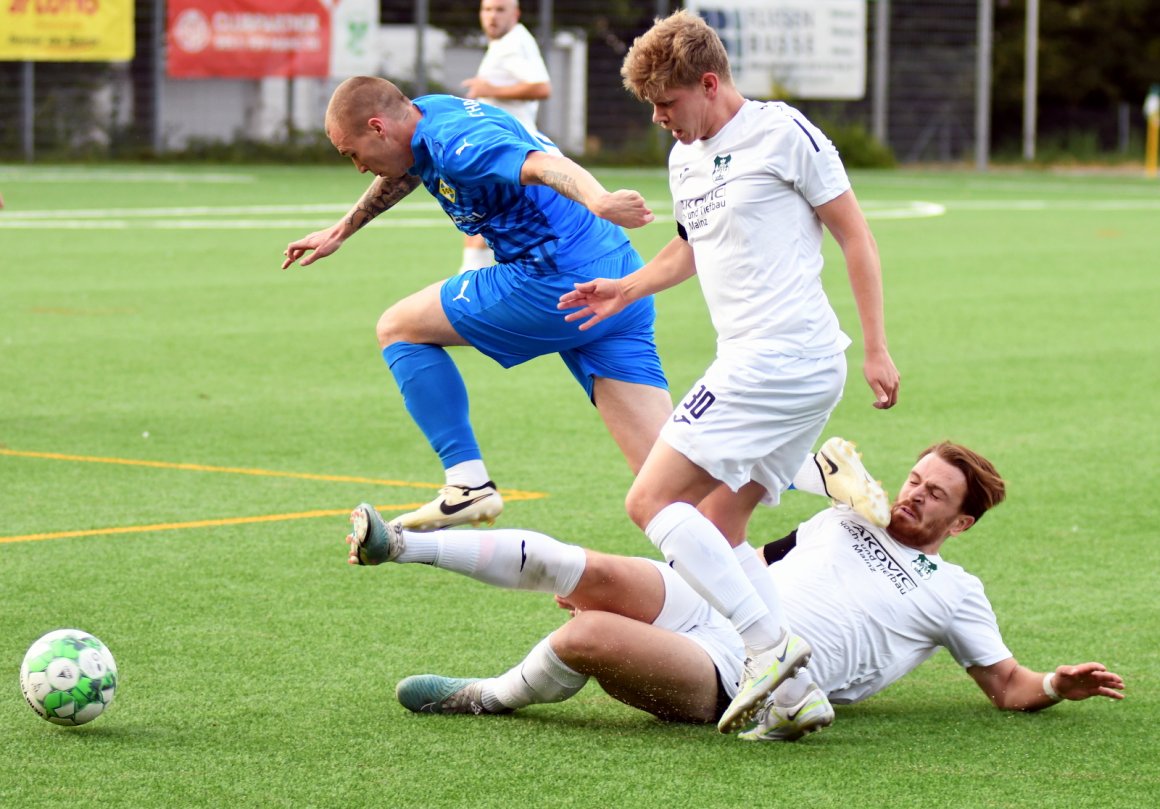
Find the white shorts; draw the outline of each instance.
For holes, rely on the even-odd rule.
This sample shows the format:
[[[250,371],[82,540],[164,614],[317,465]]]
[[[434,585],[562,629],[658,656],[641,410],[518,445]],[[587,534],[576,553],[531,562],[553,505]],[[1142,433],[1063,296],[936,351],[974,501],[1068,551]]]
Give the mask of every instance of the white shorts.
[[[778,503],[780,492],[788,487],[806,455],[811,452],[828,419],[841,398],[846,378],[846,361],[843,352],[822,358],[798,358],[776,353],[749,352],[741,356],[718,357],[673,412],[660,434],[660,439],[735,492],[752,480],[768,491],[762,502],[771,505]]]
[[[745,657],[743,641],[730,622],[690,587],[688,583],[667,564],[649,559],[660,570],[665,586],[665,602],[653,625],[689,638],[699,645],[709,656],[717,670],[720,683],[724,686],[730,700],[736,695]]]

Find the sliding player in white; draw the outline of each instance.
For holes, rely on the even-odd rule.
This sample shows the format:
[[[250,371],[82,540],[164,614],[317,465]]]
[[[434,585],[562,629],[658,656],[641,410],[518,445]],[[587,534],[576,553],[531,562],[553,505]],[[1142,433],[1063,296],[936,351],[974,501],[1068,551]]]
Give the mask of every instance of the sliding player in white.
[[[881,691],[944,646],[999,709],[1035,711],[1065,699],[1122,698],[1123,679],[1096,662],[1060,666],[1044,673],[1019,665],[1005,644],[980,580],[939,556],[944,541],[967,530],[1005,497],[1005,484],[989,461],[962,445],[943,442],[922,451],[891,509],[889,526],[881,528],[842,505],[822,511],[785,538],[765,546],[766,573],[778,583],[789,620],[814,649],[810,664],[776,688],[759,713],[757,725],[741,737],[752,740],[793,740],[830,724],[835,716],[829,702],[857,702]],[[484,679],[421,675],[405,678],[396,689],[402,705],[415,712],[492,714],[570,698],[593,676],[614,698],[670,721],[715,722],[736,690],[743,663],[743,643],[734,629],[666,565],[651,560],[603,554],[520,529],[415,533],[384,523],[373,508],[365,504],[355,509],[348,561],[353,564],[420,563],[450,570],[496,586],[553,593],[574,617],[536,645],[524,660],[500,676]]]

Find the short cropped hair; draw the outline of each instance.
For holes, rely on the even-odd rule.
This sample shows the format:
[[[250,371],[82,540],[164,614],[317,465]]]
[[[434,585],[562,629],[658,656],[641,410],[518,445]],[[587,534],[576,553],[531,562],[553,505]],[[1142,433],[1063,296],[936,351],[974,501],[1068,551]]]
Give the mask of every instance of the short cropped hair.
[[[990,461],[967,447],[948,441],[942,441],[931,446],[918,455],[920,459],[931,453],[960,470],[966,478],[966,490],[961,508],[961,512],[970,516],[977,522],[985,512],[1001,503],[1005,497],[1005,482]]]
[[[718,34],[700,17],[684,10],[680,10],[663,19],[657,18],[652,28],[644,34],[636,38],[625,58],[621,71],[624,86],[640,100],[651,101],[661,97],[669,90],[697,85],[705,73],[715,73],[724,84],[733,84],[727,52]]]
[[[334,92],[329,103],[326,115],[327,125],[336,124],[343,130],[377,116],[398,120],[404,118],[411,102],[397,86],[384,78],[369,76],[354,76],[343,81]]]

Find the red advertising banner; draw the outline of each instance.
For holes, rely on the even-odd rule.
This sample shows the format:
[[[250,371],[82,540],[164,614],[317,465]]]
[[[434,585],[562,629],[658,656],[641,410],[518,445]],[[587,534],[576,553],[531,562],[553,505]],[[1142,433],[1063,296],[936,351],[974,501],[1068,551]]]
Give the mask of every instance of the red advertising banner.
[[[177,78],[259,78],[271,76],[307,76],[324,77],[328,75],[331,37],[330,13],[320,0],[168,0],[168,75]]]

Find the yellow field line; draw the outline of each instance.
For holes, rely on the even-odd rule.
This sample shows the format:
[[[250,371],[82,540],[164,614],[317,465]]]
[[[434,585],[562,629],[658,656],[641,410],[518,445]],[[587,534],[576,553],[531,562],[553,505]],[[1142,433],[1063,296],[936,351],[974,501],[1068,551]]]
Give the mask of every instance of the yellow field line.
[[[354,476],[326,475],[246,468],[222,467],[205,465],[41,452],[22,451],[0,448],[0,454],[5,456],[144,467],[176,470],[288,478],[331,482],[360,483],[398,487],[439,489],[442,484],[388,480]],[[127,526],[8,536],[0,536],[0,544],[7,543],[76,537],[123,534],[261,523],[344,515],[349,509],[317,510],[293,513],[225,518],[134,526]],[[538,499],[548,495],[538,492],[502,489],[503,497],[509,501]],[[398,511],[416,509],[424,503],[419,502],[378,506],[384,511]]]
[[[104,528],[9,536],[0,537],[0,544],[7,543],[90,536],[111,535],[200,528],[317,518],[344,515],[349,513],[349,509],[317,510],[294,513],[201,520],[176,523],[164,523],[136,526],[123,526]],[[400,510],[417,508],[421,503],[382,506],[378,507],[384,510]]]
[[[357,476],[327,475],[247,468],[211,466],[207,465],[106,457],[87,456],[42,452],[20,451],[0,447],[0,455],[88,463],[97,463],[177,470],[287,478],[333,482],[360,483],[391,486],[438,489],[442,484],[377,479]]]

